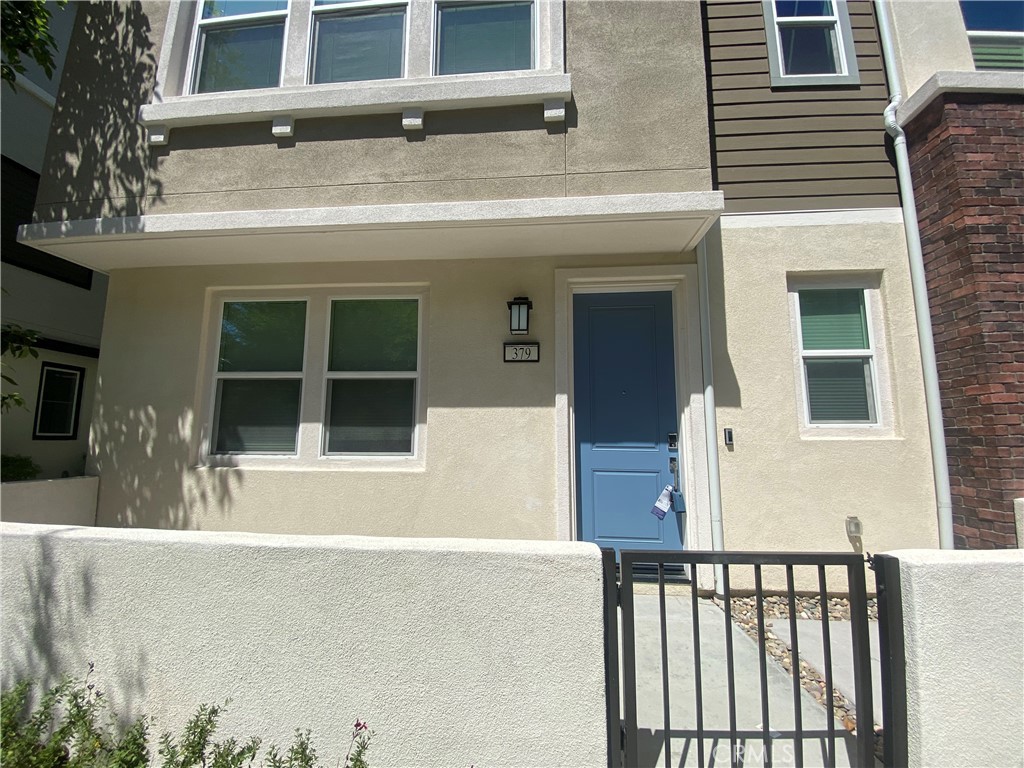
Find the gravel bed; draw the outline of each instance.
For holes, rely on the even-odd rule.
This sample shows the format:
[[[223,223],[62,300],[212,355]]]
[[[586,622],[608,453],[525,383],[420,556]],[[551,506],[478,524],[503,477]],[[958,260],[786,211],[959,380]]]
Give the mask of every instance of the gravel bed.
[[[732,597],[731,604],[733,619],[754,641],[758,640],[756,603],[754,597]],[[799,670],[801,685],[818,702],[824,707],[828,705],[827,687],[823,676],[805,660],[799,659]],[[771,627],[765,627],[765,646],[767,654],[783,667],[787,673],[792,674],[792,655],[790,647],[773,633]],[[856,730],[857,724],[855,707],[839,690],[833,688],[831,693],[836,719],[851,733]],[[764,600],[765,619],[789,619],[788,599],[784,597],[766,596]],[[821,620],[821,602],[819,597],[798,597],[796,601],[797,618]],[[844,598],[833,598],[828,601],[829,618],[833,620],[850,620],[849,601]],[[877,724],[873,724],[876,757],[882,758],[882,730]],[[873,598],[868,601],[869,620],[877,620],[877,601]],[[725,612],[725,602],[715,595],[711,600]]]
[[[819,596],[795,596],[795,603],[798,619],[821,620],[821,600]],[[765,596],[763,600],[765,616],[769,618],[789,618],[788,598],[784,596]],[[756,622],[756,602],[753,596],[747,597],[732,597],[731,602],[734,616]],[[830,598],[827,604],[829,617],[833,620],[850,620],[849,600],[845,598]],[[870,621],[877,621],[877,598],[869,598],[867,602],[868,617]],[[716,598],[716,602],[724,608],[724,604]]]

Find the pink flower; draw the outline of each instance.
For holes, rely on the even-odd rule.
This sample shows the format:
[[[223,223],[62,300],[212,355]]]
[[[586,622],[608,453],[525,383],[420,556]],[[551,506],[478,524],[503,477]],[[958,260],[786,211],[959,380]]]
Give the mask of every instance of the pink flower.
[[[361,731],[366,731],[369,727],[367,723],[358,719],[357,719],[354,726],[354,730],[358,732]]]

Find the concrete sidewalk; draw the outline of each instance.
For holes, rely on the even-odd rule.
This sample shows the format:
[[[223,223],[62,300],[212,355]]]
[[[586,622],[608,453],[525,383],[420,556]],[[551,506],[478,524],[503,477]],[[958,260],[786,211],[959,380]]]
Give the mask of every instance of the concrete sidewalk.
[[[851,621],[829,621],[830,644],[832,657],[833,684],[850,703],[855,703],[852,633]],[[797,619],[797,626],[799,655],[824,677],[825,670],[823,634],[820,621],[815,620]],[[878,629],[879,624],[875,622],[869,622],[870,654],[872,673],[872,705],[874,724],[882,724],[881,678]],[[788,620],[773,618],[766,623],[766,629],[791,647],[791,634]]]
[[[667,595],[669,762],[671,766],[698,766],[693,625],[689,596]],[[637,700],[641,766],[666,766],[666,732],[658,596],[634,595],[636,620]],[[729,711],[724,612],[708,600],[698,601],[704,730],[704,766],[730,766]],[[762,765],[765,748],[761,732],[762,720],[759,655],[756,643],[734,624],[733,631],[736,723],[740,734],[741,764]],[[769,721],[773,766],[795,766],[797,745],[792,733],[796,721],[792,677],[768,656],[767,663]],[[799,692],[800,710],[805,737],[802,742],[805,766],[827,765],[827,711],[801,688]],[[840,722],[833,721],[836,740],[836,766],[855,765],[855,744]]]

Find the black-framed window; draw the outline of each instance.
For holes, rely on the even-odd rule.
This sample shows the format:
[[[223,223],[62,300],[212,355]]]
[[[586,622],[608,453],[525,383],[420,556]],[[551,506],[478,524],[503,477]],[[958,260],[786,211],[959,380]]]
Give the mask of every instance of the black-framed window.
[[[75,440],[78,436],[80,413],[84,387],[85,369],[77,366],[48,362],[43,362],[41,366],[39,387],[33,427],[33,440]]]

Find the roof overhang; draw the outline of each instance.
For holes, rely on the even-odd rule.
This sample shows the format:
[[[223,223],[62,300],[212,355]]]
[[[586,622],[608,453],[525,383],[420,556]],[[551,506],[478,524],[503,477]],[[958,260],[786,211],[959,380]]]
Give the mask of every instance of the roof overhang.
[[[168,214],[35,223],[19,227],[19,241],[60,257],[102,271],[122,268],[227,264],[549,256],[599,254],[675,253],[692,250],[725,208],[721,191],[697,192],[292,209]]]

